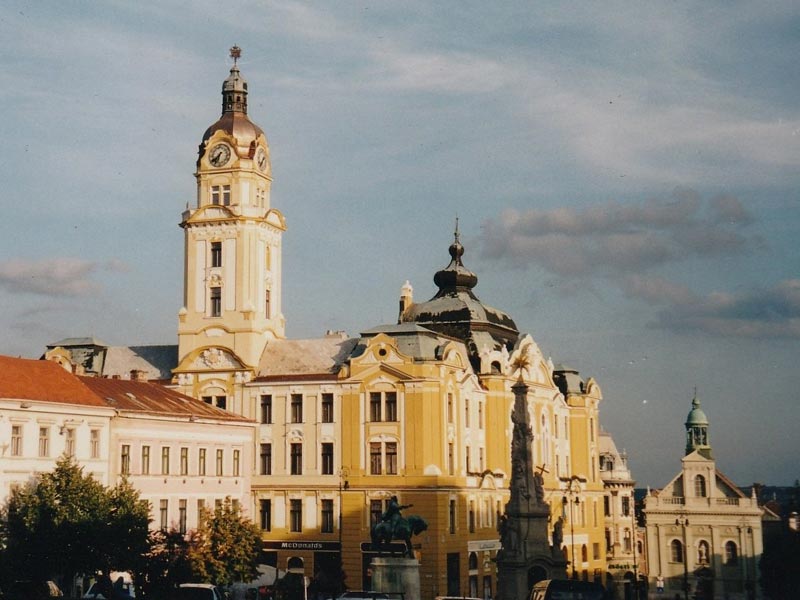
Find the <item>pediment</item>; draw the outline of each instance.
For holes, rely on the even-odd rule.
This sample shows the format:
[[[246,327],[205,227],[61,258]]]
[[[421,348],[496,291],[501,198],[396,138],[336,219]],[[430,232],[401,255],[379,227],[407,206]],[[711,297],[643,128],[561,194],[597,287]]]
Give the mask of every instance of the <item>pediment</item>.
[[[232,352],[225,348],[214,346],[210,346],[196,350],[186,357],[175,371],[177,372],[196,371],[223,371],[240,370],[246,368],[243,362]]]

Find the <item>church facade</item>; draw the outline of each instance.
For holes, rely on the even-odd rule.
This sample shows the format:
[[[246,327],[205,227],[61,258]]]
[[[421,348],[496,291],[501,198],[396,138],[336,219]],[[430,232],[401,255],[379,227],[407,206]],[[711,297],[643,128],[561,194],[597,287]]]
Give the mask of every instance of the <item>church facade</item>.
[[[668,597],[685,592],[705,598],[751,599],[760,597],[758,561],[762,553],[762,511],[754,494],[746,495],[716,468],[709,437],[709,422],[695,395],[686,423],[686,446],[681,470],[662,490],[649,490],[645,500],[648,572],[651,590],[662,582]]]
[[[456,227],[447,265],[433,275],[438,291],[430,300],[416,303],[409,282],[401,287],[397,323],[366,326],[356,337],[332,331],[316,339],[287,339],[282,306],[282,236],[287,230],[287,219],[272,205],[270,150],[265,133],[248,117],[248,85],[240,73],[234,48],[234,64],[222,87],[222,115],[203,133],[196,164],[197,196],[181,217],[184,240],[184,302],[178,314],[178,349],[162,348],[148,364],[144,351],[118,348],[107,356],[136,355],[138,368],[156,379],[171,371],[167,386],[255,422],[249,516],[263,529],[265,562],[281,570],[300,569],[323,590],[344,571],[349,589],[369,589],[371,582],[369,532],[392,496],[428,521],[429,529],[412,541],[421,563],[422,596],[464,595],[488,598],[496,596],[500,517],[510,497],[513,387],[520,376],[527,387],[527,409],[532,432],[531,454],[549,510],[549,540],[559,522],[556,546],[572,575],[586,580],[606,580],[604,485],[599,466],[601,452],[599,415],[602,393],[596,381],[547,358],[530,335],[520,332],[510,316],[481,302],[475,293],[478,277],[464,266],[465,250]],[[47,354],[65,364],[77,356],[78,348],[52,344]],[[101,350],[96,348],[81,360],[94,365]],[[118,375],[127,373],[121,362]]]

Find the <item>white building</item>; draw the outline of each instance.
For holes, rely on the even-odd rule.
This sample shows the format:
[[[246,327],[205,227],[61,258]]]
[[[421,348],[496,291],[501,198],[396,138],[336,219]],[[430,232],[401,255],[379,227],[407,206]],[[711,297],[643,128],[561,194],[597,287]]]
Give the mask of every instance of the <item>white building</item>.
[[[54,470],[56,459],[63,454],[73,455],[84,470],[105,485],[110,485],[109,464],[110,424],[115,412],[102,399],[88,389],[75,377],[53,362],[0,356],[0,504],[6,501],[13,486],[24,484],[34,475]]]
[[[762,511],[754,495],[748,497],[716,468],[708,435],[708,421],[695,396],[685,425],[687,436],[686,449],[681,471],[662,489],[649,492],[645,500],[648,569],[651,590],[655,590],[657,578],[663,577],[667,598],[683,592],[684,586],[689,586],[691,595],[698,591],[707,600],[714,598],[734,600],[760,597],[758,564],[762,553]]]
[[[185,532],[196,527],[200,506],[211,508],[228,496],[248,513],[253,462],[254,422],[156,384],[144,381],[75,376],[55,362],[0,356],[0,503],[5,502],[13,486],[23,484],[39,473],[52,471],[58,457],[66,453],[75,457],[80,466],[104,485],[112,486],[124,476],[151,503],[152,528],[173,528]]]

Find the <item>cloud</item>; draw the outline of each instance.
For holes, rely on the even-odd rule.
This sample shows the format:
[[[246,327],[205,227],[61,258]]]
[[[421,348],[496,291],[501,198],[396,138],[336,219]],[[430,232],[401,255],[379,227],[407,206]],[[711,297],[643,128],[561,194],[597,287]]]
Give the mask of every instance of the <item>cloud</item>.
[[[35,260],[15,259],[0,262],[0,288],[10,293],[24,293],[48,296],[84,296],[100,292],[101,287],[91,279],[91,275],[99,270],[117,272],[124,271],[127,267],[123,262],[116,259],[100,262],[67,257]]]
[[[586,276],[614,276],[689,259],[735,255],[757,247],[759,240],[742,231],[754,219],[739,200],[731,196],[715,198],[705,202],[690,190],[676,190],[670,198],[652,199],[640,204],[627,204],[616,202],[582,208],[534,209],[522,212],[512,209],[506,210],[498,217],[484,222],[481,237],[482,257],[519,267],[537,265],[552,273],[563,277]]]
[[[660,279],[641,276],[630,276],[623,281],[623,288],[630,296],[642,299],[649,303],[663,306],[653,324],[658,327],[675,331],[702,333],[723,336],[753,338],[800,338],[800,279],[785,279],[770,287],[759,287],[738,293],[714,292],[704,296],[695,294],[686,287]]]

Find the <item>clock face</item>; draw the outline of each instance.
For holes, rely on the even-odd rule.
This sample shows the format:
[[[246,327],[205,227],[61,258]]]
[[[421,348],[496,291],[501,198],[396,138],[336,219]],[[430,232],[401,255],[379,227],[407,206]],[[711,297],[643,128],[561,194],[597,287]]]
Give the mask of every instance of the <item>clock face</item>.
[[[218,144],[212,148],[209,154],[209,161],[212,166],[219,167],[225,165],[229,161],[231,154],[230,148],[225,144]]]
[[[267,156],[266,152],[263,147],[260,147],[256,154],[256,161],[258,168],[262,171],[266,171],[268,165]]]

